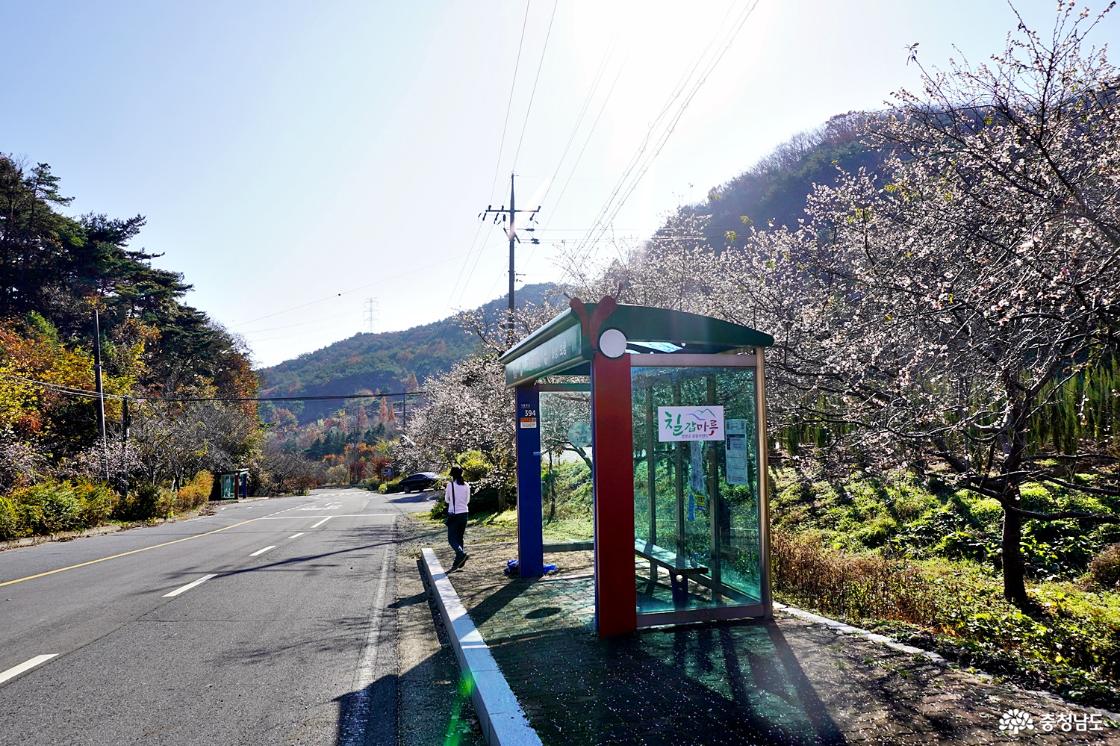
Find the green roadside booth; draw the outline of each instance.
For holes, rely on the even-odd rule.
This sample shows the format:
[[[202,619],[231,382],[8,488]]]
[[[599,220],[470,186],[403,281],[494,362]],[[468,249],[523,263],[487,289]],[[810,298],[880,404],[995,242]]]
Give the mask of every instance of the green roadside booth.
[[[215,482],[212,495],[212,499],[235,499],[248,496],[249,478],[249,469],[244,469],[233,470],[215,475]]]

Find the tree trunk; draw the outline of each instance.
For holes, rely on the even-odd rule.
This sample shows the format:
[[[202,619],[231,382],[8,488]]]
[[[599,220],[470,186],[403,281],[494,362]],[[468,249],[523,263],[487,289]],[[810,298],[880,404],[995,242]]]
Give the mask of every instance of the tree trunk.
[[[1009,602],[1020,608],[1025,608],[1029,603],[1025,585],[1025,567],[1021,547],[1023,519],[1021,515],[1005,506],[1003,515],[1002,556],[1004,595]]]

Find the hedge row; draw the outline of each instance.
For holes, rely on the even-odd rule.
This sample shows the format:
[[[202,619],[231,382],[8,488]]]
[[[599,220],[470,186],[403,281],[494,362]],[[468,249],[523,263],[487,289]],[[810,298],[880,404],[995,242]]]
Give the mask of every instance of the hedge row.
[[[105,484],[83,480],[73,481],[46,481],[30,486],[17,488],[5,496],[0,496],[0,541],[96,527],[112,519],[134,521],[166,517],[199,507],[208,500],[214,479],[208,472],[201,472],[176,492],[152,485],[140,485],[123,499]]]

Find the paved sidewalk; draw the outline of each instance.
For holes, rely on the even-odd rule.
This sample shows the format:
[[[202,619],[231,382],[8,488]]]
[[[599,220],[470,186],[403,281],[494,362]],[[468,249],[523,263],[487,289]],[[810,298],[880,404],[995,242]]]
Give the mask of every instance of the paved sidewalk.
[[[464,691],[453,651],[422,579],[418,563],[420,547],[429,545],[442,537],[442,526],[434,527],[401,518],[403,543],[397,555],[397,588],[392,607],[397,610],[399,648],[398,693],[398,746],[429,746],[434,743],[449,746],[481,746],[485,743],[468,692]]]
[[[449,577],[544,744],[647,744],[1036,743],[1120,743],[1120,729],[1100,718],[1100,732],[1041,733],[1041,716],[1096,713],[1046,694],[1026,691],[848,635],[839,635],[823,626],[781,614],[771,623],[742,623],[647,631],[622,640],[599,641],[592,628],[591,552],[555,553],[547,559],[560,565],[560,573],[538,581],[510,580],[500,573],[507,559],[516,556],[516,545],[496,531],[468,531],[471,558],[466,567]],[[1000,716],[1013,707],[1032,713],[1037,729],[1014,738],[998,731]],[[448,567],[452,557],[445,543],[431,543]]]

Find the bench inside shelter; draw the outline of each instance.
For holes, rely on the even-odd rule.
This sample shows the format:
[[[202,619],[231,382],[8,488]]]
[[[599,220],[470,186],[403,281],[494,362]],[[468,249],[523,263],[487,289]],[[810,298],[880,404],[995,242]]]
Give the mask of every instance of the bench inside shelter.
[[[687,556],[643,540],[635,538],[635,553],[650,562],[650,583],[656,583],[658,566],[665,567],[669,573],[672,596],[674,605],[684,607],[687,603],[689,579],[705,575],[709,572],[709,568],[696,562]]]

